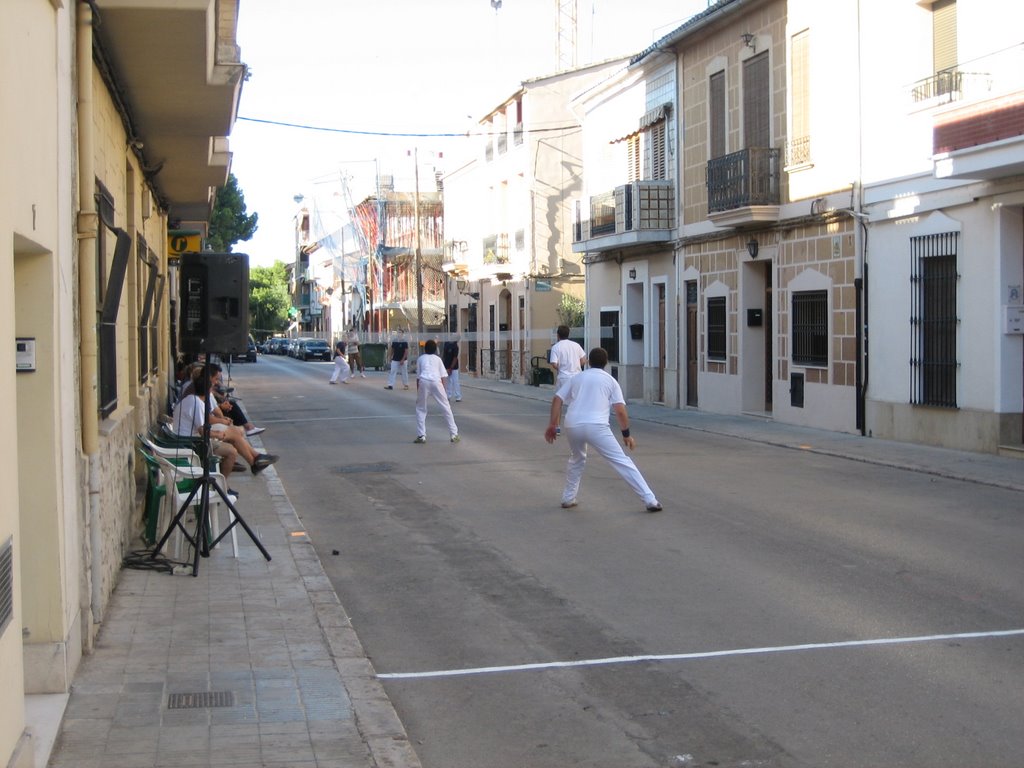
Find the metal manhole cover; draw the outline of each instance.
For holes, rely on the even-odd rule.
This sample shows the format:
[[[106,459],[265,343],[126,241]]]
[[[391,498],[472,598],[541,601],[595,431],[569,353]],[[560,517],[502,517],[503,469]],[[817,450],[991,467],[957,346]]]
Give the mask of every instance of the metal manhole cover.
[[[175,693],[168,696],[168,709],[208,708],[219,707],[235,707],[234,694],[230,691]]]
[[[359,473],[378,473],[391,472],[393,469],[393,465],[386,463],[378,463],[354,465],[349,465],[338,467],[335,471],[340,474]]]

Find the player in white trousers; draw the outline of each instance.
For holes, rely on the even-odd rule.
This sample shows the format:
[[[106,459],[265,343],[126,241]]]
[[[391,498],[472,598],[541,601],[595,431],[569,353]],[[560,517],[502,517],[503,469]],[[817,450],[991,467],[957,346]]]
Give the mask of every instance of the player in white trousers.
[[[345,351],[346,344],[343,340],[339,340],[335,346],[334,368],[333,373],[328,383],[336,384],[340,377],[342,383],[347,384],[354,375],[348,363]]]
[[[451,443],[456,443],[460,441],[458,430],[447,396],[446,387],[447,372],[441,359],[437,354],[437,342],[432,339],[425,343],[424,352],[417,360],[417,403],[416,407],[417,429],[417,436],[414,443],[421,444],[426,442],[427,397],[432,397],[440,407],[448,425]]]
[[[625,445],[632,451],[635,447],[635,441],[630,434],[628,414],[620,387],[617,381],[604,370],[608,360],[607,351],[597,346],[589,354],[589,368],[574,376],[558,388],[551,405],[549,424],[545,432],[545,439],[550,443],[555,442],[563,402],[567,405],[565,428],[570,450],[561,507],[568,508],[577,506],[577,495],[586,461],[588,445],[604,457],[642,500],[649,512],[662,511],[661,505],[632,460],[624,452],[611,431],[609,424],[609,410],[616,414]]]

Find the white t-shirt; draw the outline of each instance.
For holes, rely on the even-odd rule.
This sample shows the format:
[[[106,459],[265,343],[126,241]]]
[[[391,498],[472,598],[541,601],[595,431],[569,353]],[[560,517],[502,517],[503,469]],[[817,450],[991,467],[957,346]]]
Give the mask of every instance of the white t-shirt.
[[[447,376],[447,372],[440,357],[435,354],[423,354],[418,357],[417,362],[417,374],[418,378],[424,381],[440,381]]]
[[[205,424],[206,408],[206,403],[194,394],[189,394],[181,399],[174,408],[173,417],[174,432],[181,436],[194,437],[198,434],[201,427]],[[227,425],[218,423],[210,426],[211,433],[225,430]]]
[[[589,368],[567,380],[558,388],[556,395],[568,406],[565,417],[566,428],[587,424],[609,424],[611,406],[617,403],[624,403],[621,387],[615,379],[602,368]]]
[[[550,353],[549,362],[558,365],[558,378],[561,379],[578,374],[582,370],[580,360],[586,357],[586,353],[579,344],[568,339],[562,339],[552,346]]]
[[[180,436],[194,437],[205,422],[206,403],[194,394],[187,394],[175,406],[173,416],[174,432]]]

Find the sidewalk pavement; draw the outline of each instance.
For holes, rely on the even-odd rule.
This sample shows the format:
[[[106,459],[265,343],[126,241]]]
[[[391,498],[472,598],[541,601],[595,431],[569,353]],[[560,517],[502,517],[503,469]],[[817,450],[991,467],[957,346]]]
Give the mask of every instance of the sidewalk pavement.
[[[48,765],[54,768],[140,768],[203,766],[236,766],[274,768],[420,768],[401,724],[333,589],[273,466],[258,476],[234,474],[230,482],[241,494],[237,510],[273,558],[268,562],[238,525],[238,558],[233,557],[230,536],[200,562],[196,576],[123,568],[92,653],[82,659]],[[46,766],[46,755],[37,753],[37,765]]]
[[[50,706],[48,718],[60,731],[49,765],[53,768],[141,768],[238,765],[289,768],[420,768],[419,760],[336,595],[273,467],[257,477],[235,475],[230,482],[242,495],[237,509],[273,558],[268,563],[242,529],[238,527],[238,558],[232,556],[230,537],[200,563],[197,577],[128,569],[122,571],[93,653],[84,658],[69,697],[30,697],[35,714]],[[1024,460],[935,448],[779,424],[763,417],[719,415],[636,403],[628,405],[633,423],[650,422],[999,487],[1024,492]],[[461,382],[468,401],[478,389],[549,403],[553,387],[535,387],[467,377]],[[37,751],[38,766],[46,765],[46,748]],[[46,734],[38,733],[37,744],[47,744]]]

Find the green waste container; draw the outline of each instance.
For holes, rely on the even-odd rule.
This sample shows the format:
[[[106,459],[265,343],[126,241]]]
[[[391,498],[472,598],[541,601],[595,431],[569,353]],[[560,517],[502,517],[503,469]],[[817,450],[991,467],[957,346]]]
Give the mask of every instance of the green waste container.
[[[382,343],[365,343],[360,345],[360,350],[362,362],[365,368],[372,368],[377,370],[381,370],[385,367],[387,346]]]

